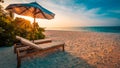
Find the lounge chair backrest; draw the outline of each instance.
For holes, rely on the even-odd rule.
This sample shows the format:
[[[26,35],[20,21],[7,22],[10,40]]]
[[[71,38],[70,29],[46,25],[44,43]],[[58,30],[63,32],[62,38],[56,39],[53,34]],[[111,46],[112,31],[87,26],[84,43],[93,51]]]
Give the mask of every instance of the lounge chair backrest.
[[[34,40],[35,45],[36,44],[44,43],[51,42],[53,41],[49,38],[44,38],[46,39]],[[33,41],[32,40],[32,42],[33,42]]]
[[[41,49],[39,46],[26,39],[25,38],[21,38],[21,40],[20,40],[22,44],[30,46],[34,48]]]
[[[49,38],[46,38],[46,39],[34,40],[34,43],[37,44],[48,42],[49,42],[53,41]],[[18,36],[16,36],[17,41],[18,40],[25,39],[25,38]],[[32,40],[31,42],[33,42]]]
[[[18,36],[16,36],[17,41],[18,40],[21,40],[22,37]]]

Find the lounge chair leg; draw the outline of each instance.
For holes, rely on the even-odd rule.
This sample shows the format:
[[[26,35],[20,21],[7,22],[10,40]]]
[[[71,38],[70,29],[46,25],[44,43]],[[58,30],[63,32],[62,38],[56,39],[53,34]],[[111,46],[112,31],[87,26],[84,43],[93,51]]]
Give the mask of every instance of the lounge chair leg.
[[[20,68],[21,64],[21,59],[19,55],[20,55],[19,50],[17,50],[17,68]]]
[[[17,60],[17,68],[20,68],[21,64],[21,59],[19,57]]]
[[[63,44],[63,51],[65,51],[64,46]]]
[[[16,53],[16,44],[14,44],[14,53]]]

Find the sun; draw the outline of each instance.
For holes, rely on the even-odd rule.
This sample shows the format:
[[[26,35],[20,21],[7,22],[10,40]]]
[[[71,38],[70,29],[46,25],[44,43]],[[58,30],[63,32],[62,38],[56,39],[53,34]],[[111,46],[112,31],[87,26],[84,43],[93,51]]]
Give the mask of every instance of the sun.
[[[31,17],[18,15],[19,14],[15,14],[15,18],[18,17],[20,17],[30,21],[31,25],[34,21],[35,20]]]

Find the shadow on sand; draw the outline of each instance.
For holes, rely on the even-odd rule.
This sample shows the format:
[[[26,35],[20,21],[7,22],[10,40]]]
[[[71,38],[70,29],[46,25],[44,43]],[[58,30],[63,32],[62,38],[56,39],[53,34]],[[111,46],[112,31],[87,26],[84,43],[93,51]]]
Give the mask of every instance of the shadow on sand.
[[[56,51],[56,52],[48,54],[47,56],[40,57],[40,56],[32,58],[33,59],[29,58],[31,59],[24,58],[22,61],[21,68],[96,68],[96,67],[89,64],[83,59],[76,57],[67,52],[60,51]],[[17,63],[16,56],[13,52],[13,47],[4,47],[0,48],[0,68],[16,68]]]
[[[16,58],[16,56],[13,51],[13,47],[0,47],[0,68],[16,68],[17,63]]]
[[[22,61],[22,65],[21,68],[96,68],[96,67],[89,64],[84,60],[80,58],[72,56],[72,55],[67,52],[66,52],[59,51],[55,52],[43,57],[39,57],[31,59],[24,59],[26,60]]]

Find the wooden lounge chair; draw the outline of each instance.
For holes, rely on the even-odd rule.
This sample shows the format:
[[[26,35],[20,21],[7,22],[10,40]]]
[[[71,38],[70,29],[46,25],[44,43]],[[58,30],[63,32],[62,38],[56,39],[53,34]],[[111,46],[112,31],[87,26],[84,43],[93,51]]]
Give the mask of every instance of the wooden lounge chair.
[[[22,38],[20,40],[23,46],[24,45],[28,45],[24,47],[17,48],[16,53],[17,51],[17,68],[19,68],[21,65],[21,59],[25,57],[30,57],[28,56],[36,55],[36,54],[48,51],[52,49],[60,48],[60,46],[63,50],[64,52],[64,47],[65,43],[64,42],[56,41],[57,42],[53,41],[48,43],[38,44],[33,43],[30,41],[26,39]],[[23,54],[23,52],[24,52],[24,53]]]
[[[34,40],[35,45],[36,44],[39,44],[51,42],[53,41],[49,38],[44,38],[46,39]],[[21,43],[15,43],[14,46],[14,53],[16,53],[16,50],[17,48],[26,46],[28,45],[21,45]],[[23,37],[17,36],[16,35],[16,39],[20,41],[22,38]],[[31,42],[33,42],[32,40]]]

